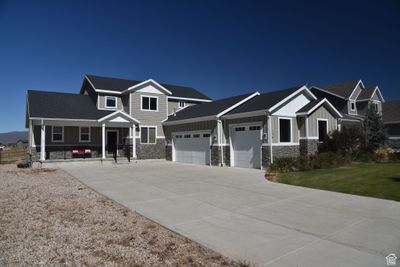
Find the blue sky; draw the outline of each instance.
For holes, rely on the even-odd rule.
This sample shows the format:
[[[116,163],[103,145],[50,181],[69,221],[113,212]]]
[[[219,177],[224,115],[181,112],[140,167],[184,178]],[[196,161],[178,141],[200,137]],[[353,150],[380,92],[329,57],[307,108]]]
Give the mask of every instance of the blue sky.
[[[220,98],[257,90],[266,92],[306,83],[316,85],[359,79],[368,85],[378,84],[386,99],[400,99],[400,0],[365,1],[155,1],[0,1],[0,80],[1,84],[0,131],[24,130],[26,89],[32,89],[67,92],[78,92],[85,74],[104,75],[138,80],[152,78],[160,82],[191,86],[195,87],[213,98]]]

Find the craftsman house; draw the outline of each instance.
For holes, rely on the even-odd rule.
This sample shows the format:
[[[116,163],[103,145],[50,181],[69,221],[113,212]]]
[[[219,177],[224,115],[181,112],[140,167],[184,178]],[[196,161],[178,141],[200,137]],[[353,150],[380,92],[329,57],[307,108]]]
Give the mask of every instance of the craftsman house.
[[[169,114],[176,112],[189,106],[211,101],[209,97],[192,88],[166,84],[160,84],[153,80],[137,81],[86,75],[79,94],[37,91],[29,90],[27,94],[26,104],[27,108],[26,117],[26,126],[29,130],[29,145],[33,159],[43,161],[49,159],[66,159],[74,157],[86,157],[106,159],[116,151],[117,156],[124,156],[128,150],[132,157],[141,159],[154,158],[165,158],[165,143],[162,123],[167,120]],[[130,145],[132,149],[127,149]]]

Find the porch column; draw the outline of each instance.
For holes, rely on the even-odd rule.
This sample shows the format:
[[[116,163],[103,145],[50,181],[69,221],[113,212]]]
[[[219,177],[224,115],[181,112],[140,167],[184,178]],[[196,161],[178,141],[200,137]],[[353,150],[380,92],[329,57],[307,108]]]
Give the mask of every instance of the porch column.
[[[45,161],[45,129],[46,125],[45,127],[44,123],[42,119],[41,124],[41,144],[40,155],[40,159],[41,161]]]
[[[102,159],[105,159],[106,158],[105,149],[105,123],[103,123],[102,126]]]
[[[28,140],[29,146],[29,153],[32,153],[32,147],[34,146],[33,133],[33,127],[32,120],[29,120],[29,136]]]
[[[136,127],[134,123],[131,130],[132,132],[132,156],[133,158],[137,158],[136,151]]]
[[[267,133],[268,143],[270,147],[270,152],[269,150],[270,158],[270,162],[272,165],[273,161],[273,153],[272,148],[273,150],[272,141],[272,123],[271,116],[268,116],[267,119]]]

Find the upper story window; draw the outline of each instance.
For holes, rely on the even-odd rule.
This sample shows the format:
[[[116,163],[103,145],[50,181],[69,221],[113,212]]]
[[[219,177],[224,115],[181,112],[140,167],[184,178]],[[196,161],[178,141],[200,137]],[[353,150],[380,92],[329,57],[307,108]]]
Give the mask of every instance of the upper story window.
[[[286,119],[280,118],[279,121],[279,142],[282,143],[290,143],[291,141],[291,119]]]
[[[352,111],[355,111],[355,102],[350,102],[350,107]]]
[[[64,140],[64,127],[62,126],[52,126],[52,142],[63,142]]]
[[[117,108],[117,101],[116,97],[110,96],[106,96],[105,99],[105,107],[108,108]]]
[[[184,108],[186,105],[185,101],[179,101],[179,108]]]
[[[142,96],[141,107],[142,110],[154,111],[158,111],[158,97]]]

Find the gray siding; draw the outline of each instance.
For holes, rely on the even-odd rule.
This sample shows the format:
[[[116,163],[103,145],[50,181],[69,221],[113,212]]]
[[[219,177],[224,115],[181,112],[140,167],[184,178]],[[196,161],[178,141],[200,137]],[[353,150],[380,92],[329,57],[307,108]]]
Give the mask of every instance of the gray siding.
[[[122,96],[121,101],[122,99],[123,111],[128,114],[129,114],[129,94],[127,95]]]
[[[335,117],[323,106],[321,106],[311,114],[308,118],[308,128],[309,126],[308,132],[308,136],[311,137],[317,137],[318,135],[318,126],[317,119],[328,119],[328,123],[327,128],[328,126],[328,133],[337,129],[337,121]]]
[[[297,117],[297,123],[300,133],[299,131],[300,137],[304,137],[306,136],[306,132],[305,117]]]
[[[109,95],[100,95],[99,93],[97,103],[97,107],[101,109],[105,109],[105,97]],[[123,110],[123,104],[121,98],[116,96],[117,102],[117,109],[119,110]],[[111,108],[110,110],[112,110]]]
[[[167,118],[167,99],[164,94],[144,93],[137,92],[133,92],[131,95],[131,111],[130,115],[136,119],[140,121],[140,125],[151,126],[157,126],[157,136],[164,136],[162,125],[162,121]],[[141,96],[149,96],[158,98],[158,111],[153,111],[141,110]]]
[[[174,111],[176,112],[180,110],[179,105],[179,100],[171,99],[169,99],[168,102],[168,114],[172,114]],[[196,104],[196,103],[185,101],[185,105],[186,107],[191,106]]]
[[[377,92],[377,90],[372,96],[371,98],[372,100],[381,101],[381,100],[378,95]]]
[[[291,131],[292,137],[291,135],[292,140],[291,143],[298,143],[299,141],[299,130],[297,122],[297,119],[294,117],[287,117],[271,116],[272,122],[272,142],[275,143],[279,143],[279,118],[286,118],[291,119],[292,123],[292,133]]]
[[[361,90],[364,90],[359,86],[361,85],[358,85],[353,92],[352,95],[350,95],[349,99],[352,100],[356,100],[361,92]]]

